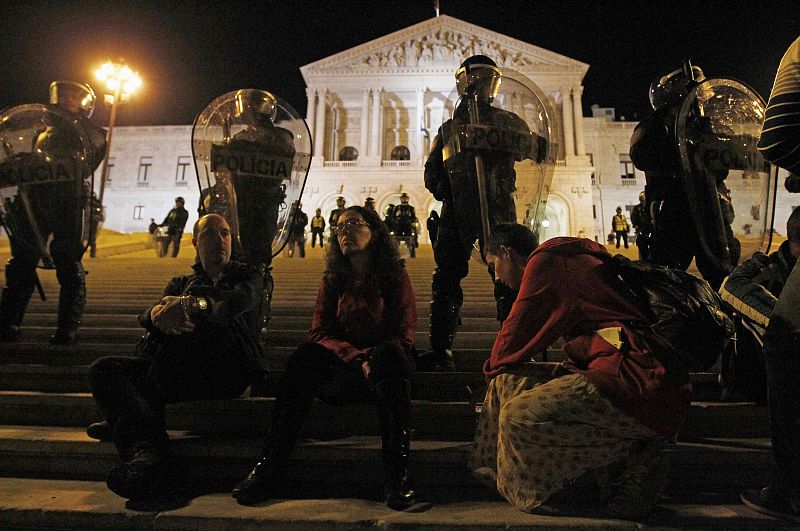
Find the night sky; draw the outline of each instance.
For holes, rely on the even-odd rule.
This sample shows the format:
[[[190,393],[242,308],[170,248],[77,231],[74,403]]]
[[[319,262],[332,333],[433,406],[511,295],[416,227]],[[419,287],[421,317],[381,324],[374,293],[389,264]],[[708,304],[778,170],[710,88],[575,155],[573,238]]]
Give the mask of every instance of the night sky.
[[[432,0],[378,1],[196,1],[25,2],[5,0],[0,11],[0,77],[0,107],[46,100],[49,81],[60,78],[89,81],[99,93],[100,84],[93,79],[95,69],[106,60],[122,58],[143,77],[144,89],[119,115],[118,125],[190,124],[198,112],[214,97],[230,90],[247,87],[263,88],[277,93],[305,115],[306,97],[299,67],[435,16]],[[583,99],[586,114],[593,103],[617,108],[617,115],[639,120],[650,111],[646,92],[653,77],[667,68],[677,68],[688,56],[710,76],[730,76],[746,82],[767,98],[780,57],[800,31],[800,1],[787,1],[614,1],[566,0],[490,1],[440,0],[441,12],[589,64]],[[107,110],[98,108],[95,117],[99,124],[107,124]]]

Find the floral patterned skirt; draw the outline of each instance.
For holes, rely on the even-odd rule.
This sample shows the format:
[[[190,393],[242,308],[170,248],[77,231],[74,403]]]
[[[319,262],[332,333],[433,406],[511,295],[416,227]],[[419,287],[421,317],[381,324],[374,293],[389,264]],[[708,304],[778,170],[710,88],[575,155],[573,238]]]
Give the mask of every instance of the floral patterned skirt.
[[[626,457],[645,440],[661,438],[658,434],[622,412],[601,395],[598,389],[583,375],[572,374],[555,378],[543,372],[532,372],[526,375],[506,373],[498,375],[489,384],[468,464],[476,477],[493,487],[511,503],[522,511],[531,512],[551,496],[588,471],[599,469]]]

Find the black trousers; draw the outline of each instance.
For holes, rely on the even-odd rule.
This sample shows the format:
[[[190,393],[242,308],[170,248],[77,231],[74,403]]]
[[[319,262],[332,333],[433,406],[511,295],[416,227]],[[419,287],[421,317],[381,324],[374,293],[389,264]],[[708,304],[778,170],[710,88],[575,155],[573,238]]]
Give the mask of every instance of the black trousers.
[[[319,239],[319,244],[321,248],[324,244],[323,235],[323,229],[316,229],[312,228],[311,231],[312,236],[311,239],[311,244],[312,248],[315,247],[315,243],[318,237]]]
[[[615,231],[616,237],[616,248],[620,248],[620,241],[623,240],[624,242],[624,248],[628,249],[628,236],[627,231]]]
[[[410,382],[415,370],[413,363],[400,348],[393,344],[383,343],[374,348],[371,355],[369,379],[365,378],[358,363],[346,364],[332,351],[316,343],[304,343],[291,355],[285,372],[279,384],[265,447],[265,453],[273,456],[279,463],[287,460],[296,441],[314,398],[318,398],[329,404],[342,405],[354,403],[375,402],[375,387],[399,381]],[[404,398],[406,410],[411,404],[406,394]]]
[[[430,335],[431,348],[435,350],[451,348],[459,321],[460,309],[463,303],[463,291],[460,285],[461,280],[468,275],[470,257],[473,251],[472,242],[467,245],[461,237],[458,220],[454,207],[448,201],[442,205],[442,213],[438,222],[436,240],[433,245],[434,258],[436,265],[432,280]],[[488,272],[494,283],[494,296],[496,301],[498,321],[503,322],[508,315],[517,293],[503,283],[494,282],[494,271],[489,267]],[[496,222],[513,220],[514,212],[498,209],[493,218]],[[483,249],[482,235],[476,235],[480,248]]]
[[[765,335],[765,353],[767,377],[767,390],[772,442],[772,453],[775,464],[774,475],[775,485],[782,493],[800,501],[800,270],[796,264],[779,297]]]
[[[211,353],[179,353],[162,351],[156,358],[115,356],[100,358],[90,366],[88,376],[94,398],[105,419],[109,423],[113,439],[123,459],[127,459],[130,451],[142,445],[147,445],[166,450],[168,440],[165,425],[165,408],[166,404],[196,400],[237,398],[256,377],[235,363],[231,363],[222,355],[216,356]]]

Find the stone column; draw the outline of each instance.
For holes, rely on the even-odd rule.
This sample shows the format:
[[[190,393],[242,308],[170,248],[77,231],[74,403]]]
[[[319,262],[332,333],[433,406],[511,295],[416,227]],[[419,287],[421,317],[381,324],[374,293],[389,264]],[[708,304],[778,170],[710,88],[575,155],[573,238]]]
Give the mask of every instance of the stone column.
[[[359,154],[359,158],[368,156],[367,146],[368,138],[368,130],[369,124],[368,120],[369,112],[369,102],[370,90],[367,88],[361,88],[362,100],[360,124],[360,135]]]
[[[382,111],[382,106],[381,97],[382,87],[377,87],[372,90],[372,108],[370,134],[370,156],[379,166],[382,154],[382,141],[383,135],[381,130],[382,126],[382,121],[381,117]]]
[[[315,129],[316,101],[316,90],[312,88],[307,88],[306,90],[308,103],[307,106],[306,122],[310,132],[312,142],[314,142],[315,137],[314,134]]]
[[[330,151],[329,154],[328,159],[334,161],[338,160],[340,126],[340,111],[337,105],[333,105],[331,111],[331,128],[329,138]]]
[[[575,145],[576,155],[580,157],[584,157],[586,153],[584,136],[581,97],[583,90],[583,86],[572,86],[573,102],[573,114],[575,129]]]
[[[315,119],[316,117],[315,133],[314,140],[315,144],[314,151],[314,156],[321,162],[323,159],[325,139],[326,107],[326,99],[327,89],[323,88],[318,90],[318,104]]]
[[[422,165],[424,162],[424,158],[425,150],[423,145],[424,139],[423,133],[424,121],[424,97],[426,90],[425,88],[418,88],[416,91],[416,118],[415,122],[416,152],[415,157],[418,165]]]
[[[561,87],[562,111],[565,153],[565,160],[573,157],[575,152],[574,152],[573,107],[571,101],[571,91],[569,87]]]

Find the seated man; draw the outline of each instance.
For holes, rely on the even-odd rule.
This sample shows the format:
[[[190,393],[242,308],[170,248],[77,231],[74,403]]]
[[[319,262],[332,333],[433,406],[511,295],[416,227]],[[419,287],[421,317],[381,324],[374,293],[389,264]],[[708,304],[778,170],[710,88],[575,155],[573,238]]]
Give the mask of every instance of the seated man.
[[[88,431],[91,436],[98,436],[105,426],[124,462],[111,470],[107,477],[107,487],[120,496],[132,499],[152,497],[164,493],[179,477],[179,469],[168,453],[168,438],[165,428],[165,404],[192,400],[235,398],[264,374],[265,356],[258,339],[258,311],[264,278],[256,268],[231,260],[231,237],[229,225],[220,215],[211,214],[201,217],[194,226],[192,242],[199,257],[192,274],[173,278],[165,287],[162,299],[138,318],[147,335],[139,346],[138,357],[107,357],[97,360],[88,371],[93,395],[106,423],[93,424]]]
[[[546,512],[542,504],[575,480],[589,471],[610,470],[612,464],[621,471],[604,486],[607,496],[597,514],[613,518],[640,519],[652,509],[665,486],[667,469],[659,451],[667,439],[676,435],[692,400],[688,373],[674,367],[667,353],[656,349],[630,323],[647,321],[642,311],[604,265],[611,257],[600,244],[587,239],[564,237],[551,239],[537,247],[535,236],[521,224],[505,223],[495,226],[486,247],[487,262],[495,272],[496,280],[520,291],[496,339],[490,358],[484,363],[484,374],[489,384],[468,465],[476,476],[491,480],[501,494],[516,507],[527,512]],[[560,364],[535,362],[531,359],[563,336],[568,359]]]
[[[763,351],[765,330],[768,325],[776,302],[800,254],[800,209],[795,208],[787,222],[787,240],[782,243],[778,250],[768,255],[757,251],[749,260],[738,265],[725,280],[720,290],[721,298],[733,307],[742,317],[737,322],[737,334],[736,351],[732,359],[723,358],[723,373],[727,393],[742,394],[744,398],[766,404],[766,372]]]

